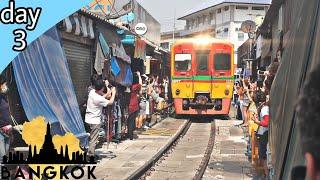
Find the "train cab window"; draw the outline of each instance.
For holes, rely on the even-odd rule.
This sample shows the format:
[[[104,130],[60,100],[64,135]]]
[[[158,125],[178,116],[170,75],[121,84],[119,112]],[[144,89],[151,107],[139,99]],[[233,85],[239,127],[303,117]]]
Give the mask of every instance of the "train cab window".
[[[178,71],[190,71],[191,69],[191,62],[192,58],[191,54],[175,54],[175,70]]]
[[[222,53],[218,53],[220,54],[215,54],[214,57],[214,64],[215,70],[230,70],[231,68],[231,58],[230,54]]]
[[[209,51],[199,51],[201,52],[197,52],[196,57],[197,67],[197,71],[204,72],[204,71],[208,71],[208,65]]]

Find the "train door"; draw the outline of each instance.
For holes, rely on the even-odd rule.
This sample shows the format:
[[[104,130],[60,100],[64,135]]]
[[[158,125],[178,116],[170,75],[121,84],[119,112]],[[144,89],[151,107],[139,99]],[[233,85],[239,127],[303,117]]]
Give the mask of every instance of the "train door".
[[[195,58],[194,79],[193,77],[194,81],[193,83],[194,85],[194,93],[204,93],[209,94],[211,91],[211,72],[209,64],[210,54],[210,50],[197,50],[199,51],[195,51]]]

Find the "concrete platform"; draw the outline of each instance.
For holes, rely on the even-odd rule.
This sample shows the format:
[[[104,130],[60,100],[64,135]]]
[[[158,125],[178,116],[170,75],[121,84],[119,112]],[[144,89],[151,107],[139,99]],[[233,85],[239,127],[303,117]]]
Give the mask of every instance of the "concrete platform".
[[[149,160],[163,147],[171,140],[178,131],[187,121],[168,118],[156,125],[145,134],[147,135],[138,135],[138,139],[132,141],[128,140],[124,141],[119,144],[110,144],[108,147],[106,143],[102,148],[96,150],[97,154],[107,154],[110,158],[107,157],[103,159],[98,163],[94,174],[95,174],[98,179],[117,180],[125,179],[129,176],[140,167]]]
[[[235,126],[241,123],[240,121],[232,120],[216,120],[216,136],[214,149],[212,155],[205,173],[202,180],[213,180],[217,179],[232,180],[245,180],[254,179],[252,171],[251,164],[245,154],[247,146],[247,143],[244,138],[244,134],[242,129]]]

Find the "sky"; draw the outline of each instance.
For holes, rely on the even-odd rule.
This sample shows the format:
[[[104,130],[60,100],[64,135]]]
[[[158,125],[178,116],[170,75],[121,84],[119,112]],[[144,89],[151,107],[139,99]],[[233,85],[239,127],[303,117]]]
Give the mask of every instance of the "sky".
[[[161,23],[161,31],[163,32],[172,31],[174,26],[174,14],[176,14],[176,18],[177,18],[183,15],[188,11],[198,5],[202,3],[207,0],[137,0],[151,15]],[[186,22],[182,21],[176,20],[176,30],[179,30],[184,29],[185,23]]]

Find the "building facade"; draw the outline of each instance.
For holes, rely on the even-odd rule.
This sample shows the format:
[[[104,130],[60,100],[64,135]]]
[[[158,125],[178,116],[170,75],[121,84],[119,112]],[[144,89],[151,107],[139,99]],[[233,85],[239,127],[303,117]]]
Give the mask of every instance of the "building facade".
[[[130,31],[134,31],[135,26],[139,23],[143,23],[147,25],[148,30],[146,34],[141,36],[156,45],[160,46],[160,36],[161,26],[159,22],[140,4],[135,0],[116,0],[118,1],[110,0],[100,0],[98,1],[94,1],[88,6],[84,8],[90,11],[90,12],[107,19],[113,24],[115,24],[119,26],[123,26],[127,27]]]
[[[174,32],[173,31],[165,32],[161,33],[161,45],[160,43],[161,48],[166,49],[164,50],[168,50],[170,51],[174,41],[184,38],[182,35],[182,32],[185,30],[178,30]]]
[[[240,30],[243,21],[250,20],[255,21],[264,17],[268,9],[271,0],[240,0],[236,1],[222,0],[210,0],[186,13],[185,15],[179,18],[179,20],[186,20],[186,24],[185,29],[182,33],[183,36],[188,37],[193,37],[199,35],[205,35],[220,39],[224,39],[229,41],[234,44],[235,54],[235,63],[237,63],[237,49],[248,39],[248,35]]]
[[[134,21],[130,23],[130,26],[133,30],[135,26],[135,25],[139,23],[145,23],[148,29],[147,33],[144,35],[142,36],[153,43],[158,46],[160,45],[160,39],[161,25],[146,9],[135,0],[132,2],[134,3],[133,8],[133,12],[135,16],[135,17]]]

